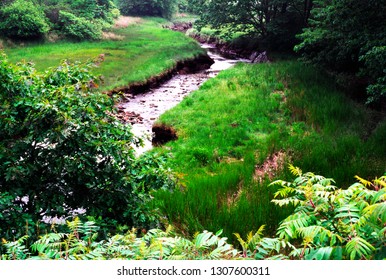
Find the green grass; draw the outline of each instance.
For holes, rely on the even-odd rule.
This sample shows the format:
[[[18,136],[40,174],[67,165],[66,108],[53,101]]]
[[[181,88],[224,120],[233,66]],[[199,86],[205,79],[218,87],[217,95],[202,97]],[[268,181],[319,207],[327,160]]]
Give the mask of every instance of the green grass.
[[[159,74],[173,67],[178,61],[193,57],[203,52],[203,51],[195,41],[180,33],[161,28],[161,25],[167,23],[163,19],[153,18],[146,18],[141,23],[129,25],[127,28],[115,29],[112,30],[116,35],[121,36],[121,40],[105,40],[94,42],[81,42],[77,43],[67,42],[32,44],[10,48],[6,48],[5,51],[11,62],[16,62],[24,60],[34,62],[36,67],[39,71],[43,71],[48,67],[56,66],[62,60],[67,59],[70,61],[89,61],[94,60],[101,54],[105,54],[105,60],[99,67],[94,70],[95,73],[104,77],[104,84],[101,89],[111,89],[124,86],[134,82],[143,82],[150,78]]]
[[[260,225],[267,224],[269,232],[273,232],[279,221],[286,216],[285,210],[274,207],[270,202],[274,190],[267,184],[276,178],[291,179],[286,165],[292,163],[305,171],[310,171],[336,179],[338,186],[349,186],[356,174],[370,179],[382,175],[386,170],[386,146],[384,142],[386,134],[386,122],[381,123],[374,129],[373,117],[378,114],[352,101],[334,88],[334,83],[311,67],[292,61],[286,61],[269,64],[257,65],[241,64],[232,69],[221,72],[217,78],[207,81],[200,89],[186,98],[176,107],[162,115],[159,122],[176,128],[179,139],[153,152],[172,154],[169,165],[179,173],[186,188],[181,191],[156,193],[156,205],[172,224],[188,235],[203,229],[212,230],[224,229],[224,234],[231,239],[234,232],[244,234],[258,229]],[[268,157],[278,151],[285,151],[287,164],[270,180],[266,177],[261,180],[254,180],[256,166],[262,165]]]

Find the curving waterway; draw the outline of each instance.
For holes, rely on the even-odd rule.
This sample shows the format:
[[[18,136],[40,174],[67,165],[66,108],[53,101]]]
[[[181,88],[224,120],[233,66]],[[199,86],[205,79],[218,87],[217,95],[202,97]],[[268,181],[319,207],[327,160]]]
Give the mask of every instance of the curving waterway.
[[[136,154],[139,155],[152,148],[152,126],[161,114],[175,106],[186,96],[193,91],[197,90],[205,81],[216,76],[219,72],[230,68],[238,62],[250,62],[250,60],[233,58],[227,58],[220,54],[213,46],[206,44],[200,46],[205,49],[214,62],[209,69],[193,74],[179,74],[162,84],[156,88],[150,89],[146,92],[131,96],[127,101],[123,102],[118,105],[119,109],[135,117],[132,123],[132,131],[135,135],[144,139],[144,146],[136,148]],[[44,216],[43,221],[47,223],[55,223],[60,224],[65,222],[65,218],[51,217]],[[70,212],[70,215],[85,213],[84,209],[80,208]]]
[[[206,44],[200,46],[205,49],[210,57],[215,61],[209,69],[193,74],[178,74],[156,88],[149,89],[147,92],[131,96],[128,100],[119,104],[119,109],[126,113],[136,116],[132,124],[132,131],[135,135],[144,138],[144,146],[136,149],[138,155],[152,148],[152,126],[161,114],[175,106],[183,100],[183,98],[193,91],[197,90],[205,81],[216,76],[221,71],[232,67],[238,62],[250,62],[250,60],[234,58],[227,58],[217,52],[213,46]]]

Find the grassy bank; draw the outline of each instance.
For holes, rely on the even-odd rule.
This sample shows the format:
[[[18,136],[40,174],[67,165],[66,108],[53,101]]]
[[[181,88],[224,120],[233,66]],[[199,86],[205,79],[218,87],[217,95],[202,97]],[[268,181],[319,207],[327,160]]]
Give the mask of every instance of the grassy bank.
[[[48,67],[55,66],[62,60],[67,59],[71,61],[92,61],[102,55],[104,60],[94,72],[104,77],[104,83],[101,89],[111,89],[124,86],[134,82],[142,82],[171,68],[179,61],[193,57],[203,52],[196,42],[181,33],[175,32],[162,28],[162,24],[166,24],[166,20],[155,18],[141,19],[127,17],[126,21],[113,28],[110,33],[107,33],[104,40],[95,42],[62,42],[38,44],[31,44],[20,46],[9,47],[4,50],[9,57],[10,61],[17,62],[22,60],[34,62],[38,70],[43,71]]]
[[[287,166],[291,163],[306,171],[310,171],[336,179],[338,185],[345,186],[351,184],[355,175],[370,178],[383,175],[386,170],[386,122],[377,123],[383,115],[355,103],[334,88],[333,82],[312,68],[295,61],[287,61],[269,64],[257,65],[238,65],[233,69],[222,72],[217,78],[210,80],[176,107],[162,115],[159,122],[173,127],[177,130],[178,140],[156,150],[160,153],[167,153],[173,155],[169,163],[174,170],[178,171],[185,186],[181,191],[156,193],[156,207],[159,207],[168,220],[183,232],[190,234],[204,229],[211,230],[224,229],[224,234],[231,238],[233,233],[237,232],[244,235],[251,230],[257,230],[260,225],[266,224],[271,231],[287,213],[273,206],[270,202],[274,190],[267,184],[276,178],[286,179],[290,177]]]

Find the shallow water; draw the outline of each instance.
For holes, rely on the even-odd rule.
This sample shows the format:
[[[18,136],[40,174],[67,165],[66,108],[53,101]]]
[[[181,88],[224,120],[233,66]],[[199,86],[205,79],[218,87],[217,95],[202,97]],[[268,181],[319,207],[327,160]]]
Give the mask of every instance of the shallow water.
[[[216,76],[219,72],[230,68],[238,62],[249,62],[249,60],[241,59],[226,58],[218,53],[212,45],[202,44],[202,48],[206,49],[208,54],[215,62],[209,69],[193,74],[179,74],[175,76],[161,85],[144,93],[132,96],[127,102],[121,103],[118,106],[125,112],[132,112],[141,117],[132,125],[132,130],[135,135],[144,139],[144,146],[136,149],[138,155],[152,148],[152,126],[159,116],[179,103],[189,94],[193,91],[197,90],[205,81]]]

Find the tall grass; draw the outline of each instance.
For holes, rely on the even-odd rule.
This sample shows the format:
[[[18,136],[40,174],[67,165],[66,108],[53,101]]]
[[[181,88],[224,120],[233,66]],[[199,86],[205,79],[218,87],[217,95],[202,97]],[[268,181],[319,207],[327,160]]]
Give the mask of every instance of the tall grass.
[[[134,82],[142,82],[167,70],[174,66],[177,61],[193,57],[204,52],[197,43],[183,34],[162,28],[161,25],[167,22],[162,19],[152,18],[142,19],[140,23],[132,24],[125,28],[115,28],[111,30],[117,37],[95,42],[70,42],[40,43],[14,47],[5,49],[10,61],[15,62],[23,60],[33,62],[39,71],[43,71],[48,67],[56,66],[60,61],[65,59],[71,61],[94,61],[99,55],[103,54],[105,59],[103,63],[97,68],[93,70],[95,73],[104,77],[104,82],[101,89],[111,89],[124,86]]]
[[[273,197],[274,189],[267,184],[276,178],[286,179],[290,177],[286,165],[292,163],[306,171],[313,171],[335,179],[339,185],[349,185],[356,174],[369,178],[382,175],[386,170],[386,146],[384,141],[386,122],[380,123],[375,131],[369,125],[376,113],[354,102],[335,89],[332,81],[311,67],[294,61],[284,61],[270,64],[256,65],[239,64],[234,68],[223,72],[216,78],[208,81],[198,90],[183,100],[179,105],[162,115],[159,122],[174,127],[177,131],[179,139],[153,151],[155,152],[171,154],[170,166],[179,173],[185,186],[183,190],[156,193],[155,205],[173,224],[183,232],[190,234],[203,229],[215,230],[224,229],[224,234],[232,240],[232,234],[236,232],[243,234],[258,229],[260,225],[265,224],[272,233],[279,221],[286,216],[286,210],[276,208],[269,202]],[[268,157],[278,151],[283,151],[286,156],[285,165],[277,170],[271,170],[271,177],[256,178],[256,169],[264,163]]]

